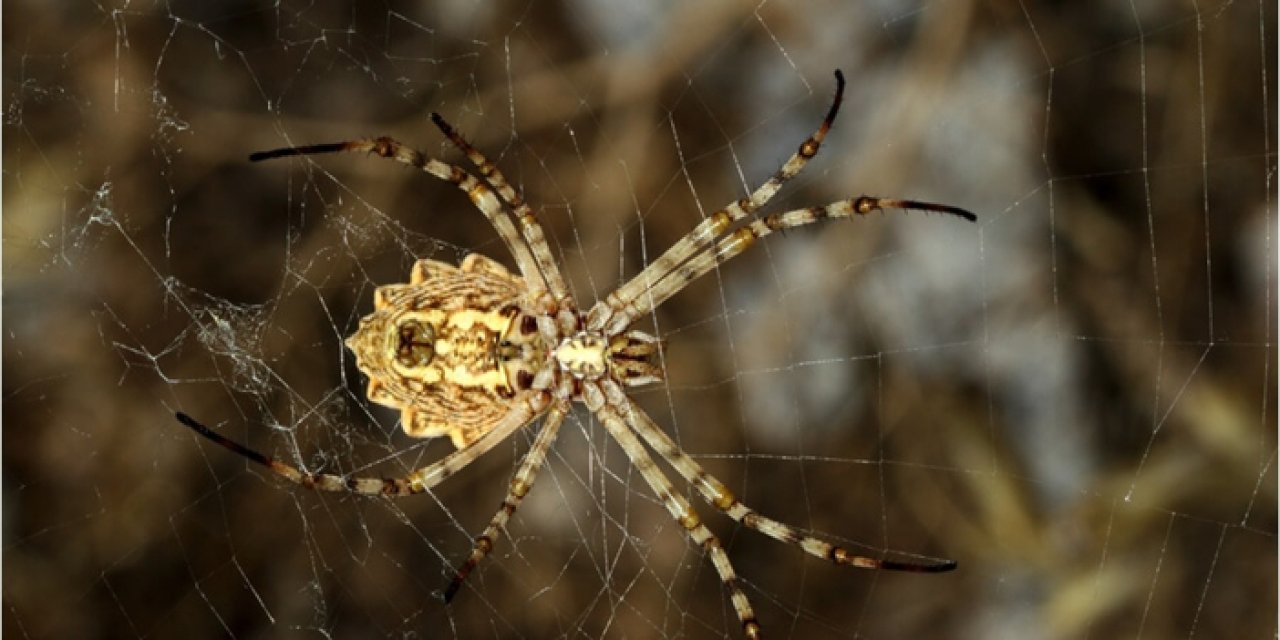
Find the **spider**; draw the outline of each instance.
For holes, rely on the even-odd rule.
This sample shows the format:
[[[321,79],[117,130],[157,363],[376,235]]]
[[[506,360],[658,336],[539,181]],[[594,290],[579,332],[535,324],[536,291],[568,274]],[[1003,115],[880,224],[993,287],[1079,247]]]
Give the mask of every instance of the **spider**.
[[[761,627],[722,544],[648,453],[656,452],[702,499],[740,524],[838,565],[912,572],[945,572],[957,567],[953,560],[910,562],[862,556],[761,514],[736,499],[729,489],[686,453],[626,394],[625,388],[662,382],[662,339],[628,327],[695,280],[771,233],[831,218],[845,218],[886,209],[935,211],[975,221],[975,214],[949,205],[865,196],[769,215],[753,215],[816,155],[840,108],[845,84],[844,75],[836,69],[836,94],[820,125],[774,175],[749,195],[712,214],[635,276],[584,312],[569,292],[533,211],[496,166],[436,113],[430,119],[476,168],[479,178],[460,167],[435,160],[388,137],[278,149],[251,154],[250,161],[333,152],[366,152],[407,164],[455,185],[490,222],[516,261],[519,276],[481,254],[468,254],[458,267],[425,258],[414,263],[408,284],[383,285],[374,292],[374,310],[345,342],[368,380],[369,401],[398,409],[404,433],[415,438],[449,436],[456,450],[434,463],[399,478],[354,477],[305,471],[233,442],[181,412],[175,415],[183,425],[297,484],[317,490],[402,498],[432,489],[521,428],[542,418],[542,427],[512,477],[506,497],[443,592],[445,603],[455,596],[472,570],[492,550],[511,516],[531,488],[574,401],[582,403],[598,419],[691,540],[703,549],[720,577],[747,638],[761,638]]]

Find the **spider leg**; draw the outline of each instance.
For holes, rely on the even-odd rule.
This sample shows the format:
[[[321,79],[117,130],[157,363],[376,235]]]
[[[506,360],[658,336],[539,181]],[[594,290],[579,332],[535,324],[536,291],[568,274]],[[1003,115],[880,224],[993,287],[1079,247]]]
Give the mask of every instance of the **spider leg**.
[[[817,153],[838,113],[845,84],[843,74],[836,69],[837,89],[832,104],[818,129],[810,136],[775,174],[748,197],[731,204],[708,217],[633,278],[595,304],[588,313],[587,327],[616,333],[651,311],[690,282],[741,251],[755,239],[768,234],[771,230],[761,232],[761,221],[757,220],[749,226],[755,233],[746,232],[747,226],[724,237],[733,223],[744,219],[768,202],[786,182],[796,176]],[[847,217],[852,213],[863,215],[874,210],[892,209],[929,211],[956,215],[972,222],[977,217],[969,211],[953,206],[911,200],[863,196],[781,215],[787,217],[777,228],[800,225],[831,217]],[[724,244],[743,246],[737,252],[725,252]],[[716,250],[709,258],[706,249],[714,246]],[[770,216],[763,225],[774,226],[768,219],[780,216]],[[801,211],[809,212],[808,218],[802,219]]]
[[[520,193],[516,191],[495,164],[471,144],[439,114],[433,112],[430,119],[454,145],[467,156],[468,160],[476,167],[482,177],[495,189],[502,200],[512,208],[515,218],[519,223],[525,240],[528,244],[555,300],[560,303],[570,300],[565,282],[546,241],[544,232],[534,213]]]
[[[703,524],[687,498],[677,492],[670,481],[657,466],[612,404],[607,403],[595,410],[596,415],[609,433],[619,444],[630,461],[676,521],[696,544],[700,546],[709,557],[725,587],[747,638],[757,640],[761,637],[760,627],[747,597],[741,588],[740,581],[718,538]]]
[[[932,211],[956,216],[969,221],[976,221],[976,215],[963,209],[946,205],[906,200],[861,196],[857,198],[841,200],[826,205],[794,210],[758,218],[713,243],[713,250],[702,252],[667,273],[637,298],[623,302],[624,307],[610,319],[604,330],[611,333],[622,331],[639,317],[650,312],[698,278],[743,252],[757,240],[776,232],[829,219],[866,215],[874,211],[888,209]]]
[[[255,162],[284,157],[346,152],[365,152],[412,166],[452,184],[465,193],[493,227],[513,256],[524,279],[534,289],[546,290],[548,283],[543,277],[539,266],[504,209],[498,196],[488,184],[482,182],[460,167],[429,158],[417,150],[389,137],[376,138],[284,148],[253,153],[248,158]]]
[[[736,499],[728,488],[683,451],[652,420],[638,405],[626,397],[627,410],[624,415],[627,423],[657,453],[669,462],[686,481],[690,482],[707,502],[743,525],[782,542],[798,546],[807,553],[839,565],[848,565],[863,568],[918,572],[941,572],[953,570],[957,564],[953,561],[919,563],[877,559],[856,554],[819,538],[805,534],[794,527],[760,514]],[[619,388],[610,397],[621,396],[623,391]]]
[[[818,129],[800,145],[796,152],[770,178],[747,197],[732,203],[703,220],[694,229],[652,262],[637,275],[596,304],[589,312],[587,327],[591,329],[601,329],[607,324],[617,326],[609,321],[611,312],[622,309],[689,258],[709,246],[727,230],[732,223],[745,218],[768,202],[786,182],[795,177],[816,154],[835,120],[842,102],[845,80],[841,70],[834,71],[837,83],[835,96]]]
[[[527,394],[523,400],[516,400],[516,406],[492,429],[466,448],[456,450],[432,464],[414,471],[401,478],[355,477],[321,473],[306,473],[293,466],[272,458],[225,437],[181,412],[176,413],[177,420],[200,435],[268,468],[293,483],[321,491],[342,492],[372,496],[404,497],[421,493],[437,485],[487,452],[518,429],[531,422],[541,415],[550,401],[548,393]]]
[[[471,572],[492,549],[495,542],[499,539],[506,524],[532,486],[556,437],[565,414],[563,409],[557,406],[550,410],[537,437],[530,450],[526,453],[510,483],[510,488],[499,509],[481,535],[477,537],[471,554],[457,570],[443,594],[443,601],[450,602]]]

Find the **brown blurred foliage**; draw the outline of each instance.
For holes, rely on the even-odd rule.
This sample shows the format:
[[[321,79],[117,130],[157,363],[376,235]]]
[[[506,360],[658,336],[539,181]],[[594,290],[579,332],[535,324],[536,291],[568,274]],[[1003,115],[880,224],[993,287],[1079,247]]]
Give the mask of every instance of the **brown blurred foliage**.
[[[448,444],[405,439],[390,412],[370,406],[342,340],[369,309],[374,286],[405,280],[416,257],[456,261],[474,250],[512,264],[484,219],[451,187],[385,160],[335,156],[249,165],[252,150],[390,134],[435,156],[461,162],[425,117],[438,110],[495,159],[537,210],[582,304],[606,294],[708,214],[763,181],[820,120],[838,67],[851,79],[844,110],[821,154],[771,205],[778,211],[865,193],[949,202],[979,212],[979,224],[898,212],[776,236],[673,299],[642,327],[667,337],[669,383],[638,394],[658,422],[753,507],[866,552],[956,558],[959,571],[934,577],[836,569],[701,509],[725,543],[769,637],[1209,637],[1276,637],[1276,16],[1273,2],[826,2],[630,4],[582,1],[520,3],[4,3],[4,631],[14,637],[738,637],[738,625],[713,571],[586,412],[571,417],[539,482],[492,555],[448,608],[436,596],[498,504],[528,432],[427,495],[397,503],[309,493],[193,436],[171,419],[177,409],[288,462],[340,473],[395,474],[443,456]]]

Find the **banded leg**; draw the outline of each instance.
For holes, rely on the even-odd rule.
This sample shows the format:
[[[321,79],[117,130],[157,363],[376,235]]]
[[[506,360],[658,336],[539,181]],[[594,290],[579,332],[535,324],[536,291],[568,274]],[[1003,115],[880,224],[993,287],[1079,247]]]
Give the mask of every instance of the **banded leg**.
[[[624,414],[627,424],[644,439],[648,446],[670,463],[684,479],[693,485],[705,501],[745,526],[782,542],[798,546],[807,553],[839,565],[848,565],[862,568],[917,572],[943,572],[952,570],[957,566],[954,561],[919,563],[882,560],[860,555],[816,537],[808,535],[789,525],[760,514],[736,499],[729,489],[677,446],[652,420],[641,408],[628,398],[626,402],[627,410]],[[618,387],[615,393],[622,395],[622,390]]]
[[[456,450],[433,464],[420,468],[401,478],[353,477],[322,473],[306,473],[295,467],[274,459],[223,436],[181,412],[175,414],[178,421],[202,436],[264,466],[293,483],[320,491],[341,492],[372,496],[403,497],[421,493],[437,485],[487,452],[518,429],[536,419],[546,408],[550,401],[549,393],[539,392],[516,400],[516,407],[490,430],[466,448]]]
[[[547,282],[542,275],[537,262],[533,257],[492,188],[480,181],[460,167],[429,158],[420,152],[389,137],[283,148],[250,154],[249,159],[255,162],[284,157],[346,152],[367,152],[411,166],[453,184],[467,195],[474,205],[488,220],[513,256],[524,279],[534,290],[547,290]]]
[[[616,326],[622,323],[610,321],[611,312],[625,307],[688,259],[709,246],[726,231],[732,223],[745,218],[768,202],[786,182],[795,177],[818,152],[836,117],[842,102],[845,80],[841,71],[837,69],[835,73],[837,84],[835,95],[826,115],[818,128],[779,169],[773,176],[745,198],[732,203],[703,220],[694,229],[652,262],[636,276],[600,301],[589,311],[587,328],[600,329],[607,325]],[[629,326],[629,321],[621,326]]]
[[[740,586],[738,578],[718,538],[704,525],[686,498],[677,492],[671,482],[661,471],[612,405],[607,404],[596,411],[597,416],[610,434],[618,443],[631,462],[670,513],[694,542],[708,554],[719,576],[729,593],[730,600],[741,623],[746,638],[757,640],[761,637],[760,627],[748,599]]]
[[[439,114],[432,112],[431,120],[455,146],[464,153],[480,174],[497,192],[504,202],[510,206],[536,261],[555,300],[560,303],[570,300],[564,279],[549,249],[543,229],[521,194],[512,187],[498,167],[470,143]]]
[[[776,232],[829,219],[863,216],[875,211],[889,209],[935,212],[957,216],[969,221],[976,221],[976,215],[963,209],[946,205],[908,200],[862,196],[852,199],[841,200],[827,205],[794,210],[758,218],[715,242],[712,249],[701,253],[670,271],[645,294],[624,303],[623,311],[613,316],[604,331],[615,333],[624,329],[641,316],[650,312],[693,281],[743,252],[757,240]]]
[[[457,570],[443,594],[443,600],[447,603],[451,601],[473,569],[486,557],[500,537],[508,521],[532,486],[556,437],[565,414],[564,410],[557,406],[550,410],[537,437],[530,450],[526,453],[510,483],[510,488],[499,509],[481,535],[477,537],[471,554]]]

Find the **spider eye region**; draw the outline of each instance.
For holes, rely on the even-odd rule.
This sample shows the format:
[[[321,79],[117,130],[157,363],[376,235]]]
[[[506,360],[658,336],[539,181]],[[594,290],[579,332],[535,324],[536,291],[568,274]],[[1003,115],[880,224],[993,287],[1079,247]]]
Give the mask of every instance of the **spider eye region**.
[[[627,386],[642,386],[663,381],[666,377],[662,366],[661,355],[665,345],[664,341],[656,337],[640,331],[633,330],[613,337],[609,342],[608,357],[613,369],[614,377]]]

